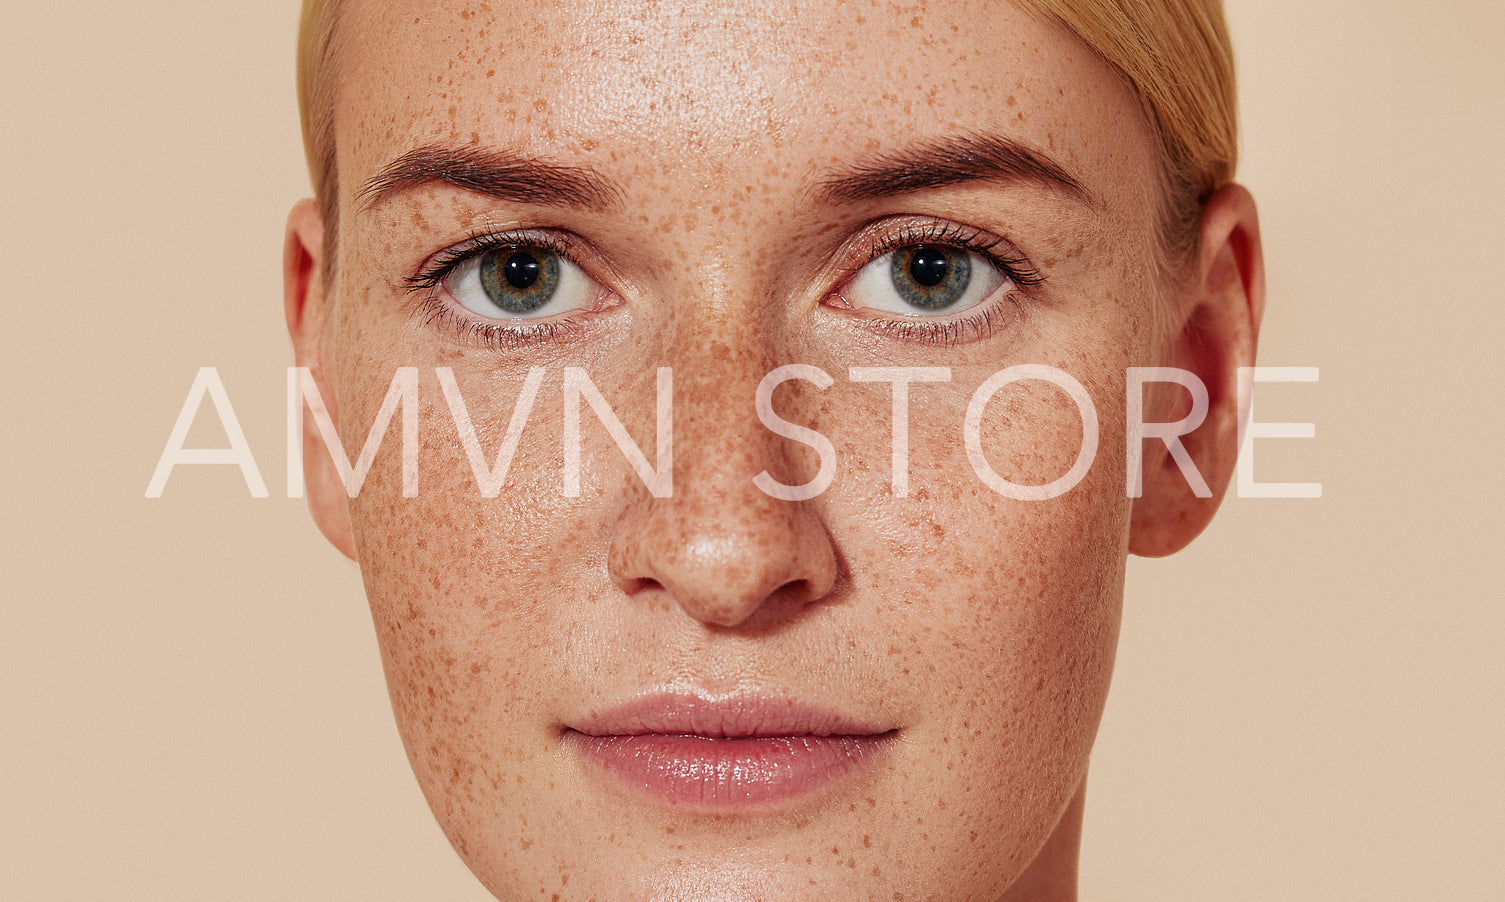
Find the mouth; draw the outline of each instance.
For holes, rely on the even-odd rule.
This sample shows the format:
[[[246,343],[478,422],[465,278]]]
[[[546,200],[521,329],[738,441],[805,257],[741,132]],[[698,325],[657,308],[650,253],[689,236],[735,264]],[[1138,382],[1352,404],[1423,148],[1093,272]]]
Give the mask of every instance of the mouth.
[[[687,694],[668,693],[648,696],[602,712],[593,713],[566,727],[562,739],[566,747],[615,780],[668,806],[710,811],[734,811],[773,807],[832,786],[870,767],[893,741],[898,731],[785,698],[743,695],[714,700]]]

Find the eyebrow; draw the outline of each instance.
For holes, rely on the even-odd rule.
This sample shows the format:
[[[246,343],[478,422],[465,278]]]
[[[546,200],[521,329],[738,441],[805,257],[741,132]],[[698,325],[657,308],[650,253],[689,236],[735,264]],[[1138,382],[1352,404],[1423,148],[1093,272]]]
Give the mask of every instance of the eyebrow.
[[[963,135],[929,142],[879,156],[871,161],[839,171],[821,180],[816,187],[817,197],[831,203],[852,203],[981,181],[1004,182],[1033,182],[1059,193],[1068,195],[1090,207],[1096,207],[1098,202],[1079,180],[1044,153],[1015,140],[994,135]]]
[[[361,207],[368,210],[404,191],[425,184],[438,182],[508,201],[543,206],[568,206],[598,209],[612,206],[620,200],[620,193],[611,183],[589,168],[556,164],[514,153],[426,146],[412,150],[395,160],[366,182],[358,196]]]

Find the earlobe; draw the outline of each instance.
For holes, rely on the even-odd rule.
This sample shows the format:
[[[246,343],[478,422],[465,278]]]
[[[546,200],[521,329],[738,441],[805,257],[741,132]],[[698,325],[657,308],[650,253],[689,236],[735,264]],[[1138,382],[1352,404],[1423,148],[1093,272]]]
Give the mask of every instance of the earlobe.
[[[1198,252],[1175,302],[1177,321],[1159,365],[1184,369],[1196,375],[1208,391],[1208,413],[1202,425],[1180,439],[1211,494],[1199,498],[1163,440],[1145,441],[1143,462],[1143,494],[1133,502],[1130,539],[1130,552],[1151,557],[1171,554],[1191,542],[1211,521],[1234,473],[1238,454],[1239,410],[1237,383],[1238,367],[1253,366],[1265,292],[1258,214],[1252,196],[1242,186],[1230,185],[1215,191],[1204,207]],[[1146,402],[1146,422],[1174,422],[1185,416],[1191,403],[1188,391],[1173,383],[1156,383],[1152,400]]]
[[[304,199],[295,205],[287,220],[283,258],[284,288],[284,312],[297,366],[309,368],[333,422],[339,424],[334,386],[326,380],[324,327],[328,319],[324,246],[324,227],[319,208],[314,199]],[[355,561],[356,555],[345,487],[312,417],[303,416],[302,459],[309,508],[320,531],[340,552]]]

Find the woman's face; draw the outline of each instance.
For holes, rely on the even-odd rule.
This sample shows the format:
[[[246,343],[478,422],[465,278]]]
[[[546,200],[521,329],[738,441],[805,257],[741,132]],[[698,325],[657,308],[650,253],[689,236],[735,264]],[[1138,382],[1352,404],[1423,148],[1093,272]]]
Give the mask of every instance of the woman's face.
[[[502,899],[996,899],[1032,865],[1074,855],[1078,796],[1112,668],[1129,528],[1123,454],[1125,367],[1153,363],[1155,144],[1128,89],[1065,31],[1005,3],[649,2],[453,2],[348,4],[337,106],[340,241],[332,292],[320,301],[316,370],[352,456],[363,445],[398,367],[420,368],[420,480],[416,497],[404,497],[396,424],[349,513],[401,733],[429,803],[461,856]],[[1080,380],[1094,400],[1101,434],[1092,468],[1072,490],[1049,500],[1013,500],[987,486],[969,461],[963,427],[974,390],[1014,364],[1049,364]],[[979,443],[992,469],[1016,484],[1044,485],[1068,472],[1082,447],[1081,415],[1062,389],[1030,380],[1003,387],[984,410]],[[654,466],[658,369],[672,369],[672,496],[655,497],[589,402],[580,401],[580,491],[566,492],[565,367],[580,367]],[[830,487],[806,501],[780,500],[754,483],[761,472],[790,487],[816,479],[824,457],[759,420],[758,384],[786,363],[823,369],[832,385],[790,380],[772,394],[773,412],[830,440]],[[488,465],[494,463],[533,367],[544,371],[499,495],[483,496],[435,368],[449,368]],[[852,367],[949,368],[949,380],[909,384],[907,491],[893,483],[893,383],[853,380]]]

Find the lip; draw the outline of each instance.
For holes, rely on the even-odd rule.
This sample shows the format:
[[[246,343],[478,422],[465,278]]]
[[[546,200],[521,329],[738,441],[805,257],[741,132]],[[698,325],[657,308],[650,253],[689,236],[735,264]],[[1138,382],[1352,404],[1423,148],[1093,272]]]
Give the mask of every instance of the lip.
[[[786,698],[744,695],[713,699],[681,693],[659,693],[636,699],[618,707],[592,713],[567,726],[562,738],[565,746],[622,783],[669,806],[712,811],[748,810],[779,805],[830,787],[872,765],[898,731],[830,710]]]

